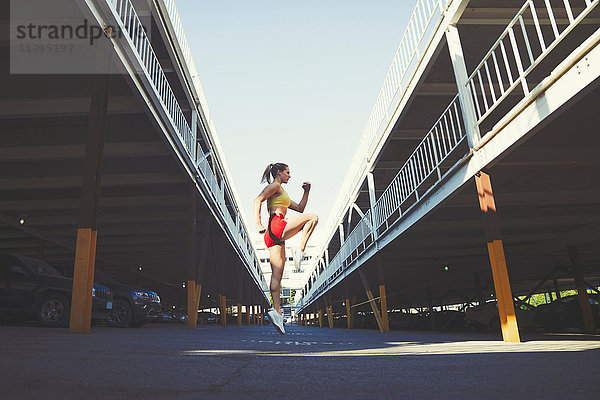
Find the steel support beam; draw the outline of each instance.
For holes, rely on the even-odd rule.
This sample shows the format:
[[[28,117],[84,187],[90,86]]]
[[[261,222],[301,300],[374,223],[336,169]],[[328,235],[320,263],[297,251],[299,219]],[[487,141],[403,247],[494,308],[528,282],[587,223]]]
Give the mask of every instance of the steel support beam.
[[[112,46],[105,36],[98,41],[95,64],[95,68],[89,113],[88,131],[85,154],[82,189],[76,245],[72,295],[71,302],[69,332],[74,333],[90,333],[91,327],[92,293],[94,277],[97,235],[98,209],[100,194],[100,183],[102,167],[111,76],[107,74],[112,62]],[[108,35],[113,34],[111,29]]]
[[[367,180],[369,196],[371,216],[371,222],[370,220],[371,229],[374,239],[376,240],[378,236],[377,231],[375,227],[376,217],[375,211],[376,199],[376,191],[373,174],[370,171],[367,175]]]
[[[492,189],[490,177],[485,173],[480,171],[475,176],[479,202],[482,215],[494,283],[501,326],[502,330],[503,340],[509,342],[520,342],[519,330],[515,313],[513,299],[498,221],[497,212]]]
[[[466,127],[467,138],[469,144],[469,148],[473,149],[478,145],[481,139],[480,136],[479,128],[476,122],[475,106],[473,102],[473,98],[467,84],[468,78],[463,51],[458,30],[455,25],[449,25],[446,31],[446,38],[458,91],[461,108]]]
[[[362,270],[358,269],[358,273],[361,281],[363,285],[365,291],[370,305],[380,331],[381,332],[385,332],[383,322],[376,303],[373,296],[368,283],[367,279]]]

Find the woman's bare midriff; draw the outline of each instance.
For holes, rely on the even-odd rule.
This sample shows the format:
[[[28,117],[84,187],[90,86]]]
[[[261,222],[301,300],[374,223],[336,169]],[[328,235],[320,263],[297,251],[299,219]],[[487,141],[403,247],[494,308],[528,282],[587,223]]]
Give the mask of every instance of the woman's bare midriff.
[[[287,212],[287,208],[285,207],[272,207],[270,208],[269,209],[269,215],[271,215],[275,213],[282,215],[284,217],[285,217]]]

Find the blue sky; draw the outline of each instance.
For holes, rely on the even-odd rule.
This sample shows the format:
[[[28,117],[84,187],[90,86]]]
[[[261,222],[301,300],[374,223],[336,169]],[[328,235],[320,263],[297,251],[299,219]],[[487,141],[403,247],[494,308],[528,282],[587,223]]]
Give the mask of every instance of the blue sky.
[[[262,188],[260,177],[266,165],[272,162],[284,162],[290,165],[292,178],[286,188],[292,199],[299,201],[302,194],[301,183],[307,179],[313,186],[306,211],[320,215],[322,230],[328,217],[370,113],[416,1],[412,0],[336,1],[292,1],[176,0],[177,5],[223,149],[251,231],[254,227],[252,202]],[[324,232],[318,230],[315,245]],[[262,222],[266,225],[266,213]]]

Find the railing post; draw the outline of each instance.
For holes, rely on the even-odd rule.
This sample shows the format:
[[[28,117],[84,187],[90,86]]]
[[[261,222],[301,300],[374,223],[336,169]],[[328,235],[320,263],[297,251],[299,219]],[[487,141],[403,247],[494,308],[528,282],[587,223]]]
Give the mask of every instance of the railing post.
[[[369,195],[371,215],[371,228],[373,240],[377,240],[378,237],[376,225],[377,221],[375,210],[376,200],[376,194],[375,190],[374,177],[370,171],[367,175],[367,180]]]
[[[470,90],[467,86],[468,76],[465,64],[463,51],[458,30],[454,24],[447,27],[446,38],[451,59],[456,82],[458,90],[459,99],[462,113],[465,124],[466,134],[470,150],[476,148],[481,140],[479,129],[477,122],[475,107]]]
[[[344,231],[343,226],[341,223],[339,226],[340,245],[341,246],[344,242],[345,241],[344,236]]]
[[[191,120],[191,126],[190,126],[192,138],[191,143],[192,141],[193,151],[190,149],[191,154],[192,153],[194,164],[196,164],[198,157],[197,132],[198,134],[198,114],[196,108],[192,109]]]

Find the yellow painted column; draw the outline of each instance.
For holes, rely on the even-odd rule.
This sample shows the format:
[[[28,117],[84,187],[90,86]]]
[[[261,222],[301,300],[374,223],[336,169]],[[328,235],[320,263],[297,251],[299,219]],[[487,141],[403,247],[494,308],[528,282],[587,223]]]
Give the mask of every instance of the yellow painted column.
[[[490,176],[483,172],[479,172],[475,177],[480,207],[484,224],[488,250],[492,271],[503,338],[504,341],[511,342],[520,342],[520,338],[508,273],[497,217],[497,210],[495,204],[491,183]]]
[[[318,313],[319,325],[320,328],[323,328],[323,309],[319,309]]]
[[[242,307],[241,303],[238,303],[237,306],[237,324],[238,326],[242,326]]]

